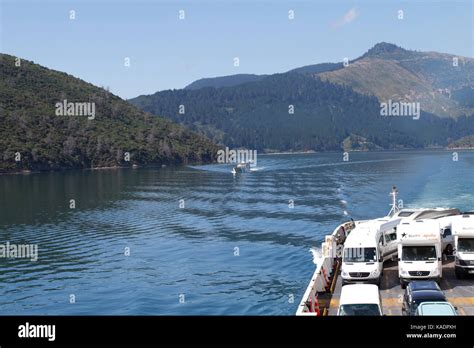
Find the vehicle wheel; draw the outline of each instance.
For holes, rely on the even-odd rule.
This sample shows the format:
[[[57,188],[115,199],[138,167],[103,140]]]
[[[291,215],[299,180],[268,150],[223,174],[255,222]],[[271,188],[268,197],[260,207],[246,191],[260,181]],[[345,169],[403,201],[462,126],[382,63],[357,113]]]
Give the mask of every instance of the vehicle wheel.
[[[400,285],[402,289],[406,289],[407,284],[405,282],[401,281],[400,280]]]
[[[451,244],[447,245],[447,246],[445,250],[446,255],[450,255],[449,256],[453,255],[453,248]]]

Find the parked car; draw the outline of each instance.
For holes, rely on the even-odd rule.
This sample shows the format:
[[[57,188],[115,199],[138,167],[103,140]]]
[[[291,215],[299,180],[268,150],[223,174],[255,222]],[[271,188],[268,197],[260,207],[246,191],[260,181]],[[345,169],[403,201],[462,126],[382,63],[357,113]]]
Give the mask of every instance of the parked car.
[[[382,314],[380,294],[378,286],[373,284],[353,284],[351,285],[346,285],[342,287],[339,305],[338,316],[381,316]]]
[[[428,302],[447,302],[446,296],[435,281],[411,281],[407,286],[405,290],[403,301],[402,310],[402,314],[411,316],[415,314],[418,307],[421,303]]]
[[[419,305],[415,313],[416,316],[457,316],[456,308],[448,302],[424,302]]]

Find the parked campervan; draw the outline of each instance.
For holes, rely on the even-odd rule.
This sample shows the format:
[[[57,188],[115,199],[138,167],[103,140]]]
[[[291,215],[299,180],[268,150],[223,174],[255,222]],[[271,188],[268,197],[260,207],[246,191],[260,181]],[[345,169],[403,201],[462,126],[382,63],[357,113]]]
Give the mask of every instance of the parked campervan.
[[[439,221],[435,219],[425,219],[406,222],[402,222],[397,229],[398,246],[399,274],[400,283],[403,289],[409,281],[417,279],[431,279],[439,282],[442,276],[442,258],[440,227]]]
[[[453,218],[452,226],[454,239],[455,261],[455,273],[457,278],[462,278],[467,275],[474,275],[474,214],[462,214],[464,215],[457,216]]]
[[[453,254],[454,248],[454,237],[452,231],[452,223],[456,217],[452,216],[448,216],[446,217],[442,217],[438,219],[439,223],[441,239],[441,249],[443,253],[449,256]]]
[[[358,282],[367,282],[379,284],[383,274],[383,262],[397,255],[397,237],[396,228],[401,219],[394,219],[386,218],[358,224],[351,232],[344,243],[341,274],[343,284]]]

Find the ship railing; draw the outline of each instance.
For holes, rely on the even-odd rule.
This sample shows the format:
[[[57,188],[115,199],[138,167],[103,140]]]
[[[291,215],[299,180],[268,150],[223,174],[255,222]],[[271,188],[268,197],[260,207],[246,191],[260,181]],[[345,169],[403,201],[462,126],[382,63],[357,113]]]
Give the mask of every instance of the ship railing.
[[[328,282],[334,275],[336,259],[342,255],[337,254],[342,252],[342,246],[347,235],[355,226],[354,221],[348,221],[338,226],[331,235],[326,235],[324,241],[321,246],[321,257],[317,265],[310,282],[297,309],[296,315],[301,316],[316,316],[320,314],[318,299],[318,293],[326,293],[331,286]]]

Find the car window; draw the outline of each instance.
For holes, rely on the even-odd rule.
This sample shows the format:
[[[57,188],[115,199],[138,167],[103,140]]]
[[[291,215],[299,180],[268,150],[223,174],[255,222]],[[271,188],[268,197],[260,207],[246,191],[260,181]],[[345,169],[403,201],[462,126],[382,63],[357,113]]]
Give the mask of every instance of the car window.
[[[443,304],[444,303],[423,303],[425,304],[420,304],[418,307],[417,314],[418,312],[422,315],[456,315],[456,313],[452,306],[447,303]]]
[[[379,306],[376,304],[344,304],[346,305],[341,305],[339,309],[339,315],[342,316],[377,316],[381,315]]]

